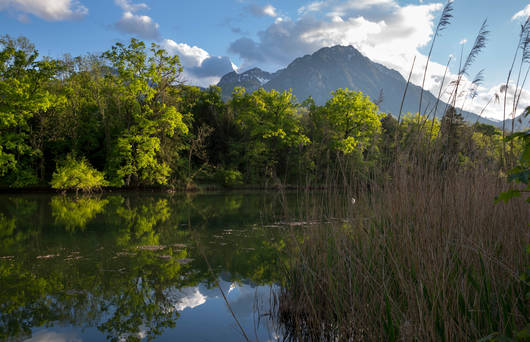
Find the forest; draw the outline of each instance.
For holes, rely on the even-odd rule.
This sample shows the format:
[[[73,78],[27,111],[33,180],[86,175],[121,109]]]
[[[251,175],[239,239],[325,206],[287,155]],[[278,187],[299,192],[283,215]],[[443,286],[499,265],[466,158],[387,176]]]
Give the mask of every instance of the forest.
[[[448,162],[459,168],[485,167],[496,171],[508,163],[514,167],[521,150],[520,139],[511,140],[506,151],[502,132],[492,126],[464,121],[458,108],[450,107],[441,120],[417,113],[404,115],[398,120],[392,115],[379,112],[377,106],[361,92],[338,88],[324,106],[317,106],[311,98],[298,100],[289,92],[259,90],[250,94],[241,88],[235,88],[230,101],[223,102],[219,88],[214,86],[204,89],[184,84],[178,56],[172,56],[155,44],[149,46],[133,37],[128,44],[117,43],[103,54],[57,59],[42,57],[28,39],[5,36],[0,40],[0,183],[3,188],[51,187],[55,189],[90,191],[107,187],[166,187],[174,189],[195,189],[199,187],[274,187],[279,186],[312,187],[330,186],[335,180],[350,181],[348,174],[367,179],[389,168],[397,158],[399,151],[413,150],[415,157],[441,169],[448,167]]]

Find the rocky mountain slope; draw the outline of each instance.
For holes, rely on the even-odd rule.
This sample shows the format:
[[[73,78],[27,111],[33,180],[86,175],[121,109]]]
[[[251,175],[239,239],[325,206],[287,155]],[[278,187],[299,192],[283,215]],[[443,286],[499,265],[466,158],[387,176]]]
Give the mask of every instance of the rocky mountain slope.
[[[335,46],[320,49],[311,55],[307,55],[296,59],[285,68],[273,73],[269,73],[257,68],[252,69],[240,74],[233,72],[224,75],[218,84],[222,90],[223,97],[228,100],[235,86],[243,86],[249,93],[262,87],[267,90],[274,89],[280,91],[291,89],[296,97],[300,102],[312,95],[317,104],[322,105],[330,98],[331,92],[339,88],[345,88],[360,91],[378,103],[381,111],[398,115],[404,89],[406,85],[406,81],[401,74],[378,63],[373,62],[351,46]],[[417,113],[421,87],[410,84],[407,92],[407,96],[403,108],[403,113]],[[478,121],[499,126],[503,123],[480,117],[474,113],[464,111],[463,116],[467,121],[472,122]],[[430,92],[424,92],[423,99],[423,108],[427,108],[427,112],[433,111],[437,98]],[[436,116],[441,117],[446,107],[446,103],[439,103]],[[511,127],[511,121],[507,121],[506,127]],[[521,123],[516,125],[521,128]]]

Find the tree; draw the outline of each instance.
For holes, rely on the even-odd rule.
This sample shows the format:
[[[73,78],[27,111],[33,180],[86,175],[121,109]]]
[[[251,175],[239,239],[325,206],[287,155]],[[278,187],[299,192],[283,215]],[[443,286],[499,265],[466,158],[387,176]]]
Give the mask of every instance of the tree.
[[[369,146],[374,136],[379,134],[381,129],[380,115],[378,114],[376,105],[370,101],[369,97],[363,96],[362,92],[357,92],[346,89],[339,89],[332,93],[331,99],[325,104],[323,114],[329,130],[331,147],[346,154],[350,154],[356,150],[362,152]]]
[[[119,134],[123,128],[123,120],[114,103],[114,96],[118,91],[110,77],[104,77],[114,72],[111,68],[105,65],[105,61],[100,57],[92,55],[73,58],[67,55],[61,61],[62,69],[53,85],[53,91],[58,94],[62,94],[66,99],[52,120],[54,127],[52,134],[50,134],[49,153],[60,160],[67,152],[85,156],[97,169],[103,169],[112,151],[112,138]]]
[[[466,127],[462,115],[456,111],[455,107],[449,105],[449,107],[442,118],[440,131],[443,142],[442,148],[445,158],[455,156],[462,151],[465,143],[464,139]]]
[[[243,161],[247,168],[248,177],[255,181],[261,179],[273,179],[287,174],[290,154],[299,147],[309,144],[311,140],[303,133],[298,115],[297,106],[293,103],[295,100],[291,92],[280,93],[274,90],[268,92],[263,89],[258,90],[251,94],[246,93],[242,87],[234,91],[230,106],[234,113],[235,118],[243,133],[243,139],[237,148],[242,149]]]
[[[124,113],[126,127],[117,140],[110,167],[117,184],[136,185],[166,184],[171,172],[170,165],[178,156],[180,137],[188,133],[188,126],[184,123],[182,114],[178,112],[175,106],[166,104],[168,89],[178,81],[182,70],[178,56],[170,57],[165,50],[153,43],[150,49],[150,56],[145,50],[145,44],[132,38],[128,46],[118,43],[102,55],[109,61],[111,67],[115,69],[115,73],[106,75],[114,82],[118,92],[116,100],[119,104],[119,110]],[[161,153],[164,143],[174,142],[176,147],[171,155],[163,157]]]
[[[37,178],[33,162],[42,154],[42,150],[32,147],[29,140],[30,136],[30,119],[40,112],[44,112],[53,105],[55,98],[46,89],[46,84],[57,72],[57,62],[49,59],[37,60],[39,55],[34,46],[25,38],[12,39],[8,36],[0,37],[0,154],[0,177],[11,186],[16,187],[37,183]]]

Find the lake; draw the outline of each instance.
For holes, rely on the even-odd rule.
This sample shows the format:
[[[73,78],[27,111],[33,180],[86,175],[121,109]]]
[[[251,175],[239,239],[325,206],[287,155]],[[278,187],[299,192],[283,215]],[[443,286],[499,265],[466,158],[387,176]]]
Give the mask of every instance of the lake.
[[[174,341],[244,341],[243,329],[250,340],[269,341],[278,339],[281,334],[270,318],[270,296],[279,286],[285,237],[293,227],[301,229],[299,223],[285,223],[286,217],[295,217],[301,200],[296,193],[271,192],[245,193],[174,194],[150,192],[108,193],[94,196],[56,195],[46,194],[0,195],[0,340],[33,341],[116,341],[139,340]]]

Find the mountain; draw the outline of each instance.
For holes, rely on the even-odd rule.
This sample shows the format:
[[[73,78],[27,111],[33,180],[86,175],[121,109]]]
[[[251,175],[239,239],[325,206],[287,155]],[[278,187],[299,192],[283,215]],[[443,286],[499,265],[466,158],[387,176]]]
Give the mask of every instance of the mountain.
[[[221,79],[217,85],[222,88],[222,95],[224,99],[230,98],[232,92],[235,87],[240,86],[245,88],[247,92],[252,92],[262,87],[277,75],[277,73],[273,74],[262,70],[258,68],[253,68],[243,73],[239,74],[234,71],[226,74]]]
[[[330,98],[331,92],[339,88],[347,88],[351,90],[361,91],[379,104],[380,111],[398,116],[406,81],[400,73],[370,60],[352,46],[335,46],[323,48],[310,55],[306,55],[296,59],[285,68],[273,73],[269,73],[257,68],[252,69],[240,74],[233,72],[229,73],[222,77],[218,85],[222,90],[223,98],[228,99],[236,86],[243,86],[249,93],[262,87],[267,90],[273,89],[280,91],[292,89],[294,95],[300,101],[312,96],[317,104],[322,105]],[[407,91],[407,96],[403,106],[402,113],[417,113],[418,109],[421,87],[410,84]],[[432,112],[437,99],[432,93],[425,91],[423,97],[422,111]],[[472,113],[463,111],[463,117],[470,122],[478,121],[497,126],[502,126],[502,122],[486,119]],[[436,116],[441,117],[446,107],[446,103],[440,102],[438,106]],[[507,121],[507,127],[511,127],[511,121]]]

